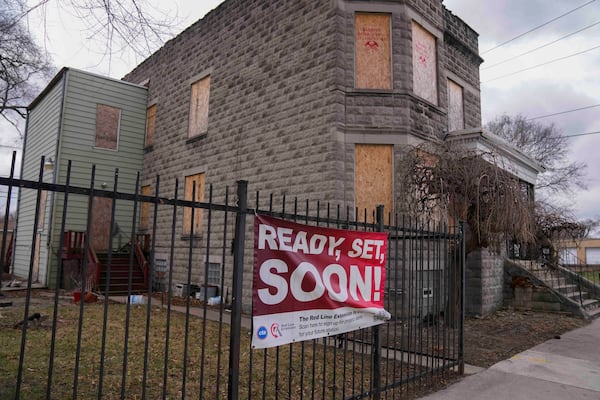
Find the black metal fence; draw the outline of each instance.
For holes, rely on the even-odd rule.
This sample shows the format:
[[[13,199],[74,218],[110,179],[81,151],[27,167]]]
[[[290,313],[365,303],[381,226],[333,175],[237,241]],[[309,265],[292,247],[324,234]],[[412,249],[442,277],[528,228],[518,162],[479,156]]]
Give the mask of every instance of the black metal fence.
[[[69,172],[63,185],[39,182],[1,177],[1,186],[35,192],[38,214],[43,191],[59,195],[50,197],[62,203],[53,223],[61,227],[48,242],[53,249],[47,268],[58,265],[56,273],[47,272],[49,291],[35,291],[32,276],[38,226],[33,227],[29,243],[31,255],[26,266],[12,265],[11,270],[26,271],[21,292],[4,291],[12,306],[0,309],[4,318],[0,320],[0,398],[29,399],[123,398],[288,399],[323,399],[400,398],[411,383],[429,382],[463,372],[463,279],[464,250],[461,232],[436,224],[423,225],[415,220],[384,213],[381,207],[374,216],[329,204],[247,194],[247,182],[238,182],[235,194],[226,189],[217,194],[211,185],[207,190],[207,200],[202,202],[181,199],[177,181],[171,196],[161,196],[160,179],[156,177],[154,195],[140,194],[139,176],[135,193],[120,193],[116,173],[113,190],[97,190],[93,171],[88,188],[71,186]],[[385,303],[393,318],[385,324],[340,335],[257,351],[251,348],[251,308],[252,234],[250,221],[256,212],[313,225],[359,230],[389,232]],[[112,234],[105,257],[97,256],[103,278],[89,283],[82,281],[81,300],[75,304],[69,292],[63,290],[64,232],[69,231],[70,204],[76,198],[87,200],[87,223],[83,253],[88,255],[94,229],[92,225],[95,197],[113,199],[108,227]],[[145,290],[136,289],[133,280],[138,264],[134,255],[140,226],[140,213],[149,213],[150,248],[146,252],[149,270]],[[132,209],[129,244],[116,250],[114,235],[117,222],[115,211],[118,203],[128,203]],[[128,253],[127,291],[121,295],[111,295],[111,286],[117,277],[117,253]],[[199,215],[202,222],[190,225],[192,231],[185,239],[178,230],[187,217],[192,221]],[[77,265],[84,277],[92,261],[83,255]],[[10,215],[10,202],[7,198],[6,216]],[[2,243],[3,257],[8,244]]]

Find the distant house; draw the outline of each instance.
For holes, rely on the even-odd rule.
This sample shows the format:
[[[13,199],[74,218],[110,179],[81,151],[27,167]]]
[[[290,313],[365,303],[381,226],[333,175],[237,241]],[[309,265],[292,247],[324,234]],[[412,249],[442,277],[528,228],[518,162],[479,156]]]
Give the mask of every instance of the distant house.
[[[72,160],[71,185],[89,187],[92,165],[96,165],[95,188],[112,190],[115,169],[119,168],[120,173],[119,190],[132,193],[135,189],[135,176],[142,166],[146,115],[147,91],[145,87],[96,75],[70,68],[63,68],[36,99],[29,105],[21,175],[22,179],[38,181],[41,157],[45,155],[45,163],[42,167],[43,181],[48,183],[65,184],[68,160]],[[28,277],[32,245],[35,239],[32,281],[54,287],[58,263],[57,259],[61,218],[63,206],[63,195],[44,191],[40,192],[40,211],[38,215],[37,233],[33,234],[37,191],[21,188],[19,195],[16,241],[13,258],[15,276]],[[107,250],[110,232],[111,199],[95,198],[93,206],[92,245],[97,251]],[[72,194],[69,198],[66,230],[85,231],[89,198]],[[124,238],[128,238],[132,216],[132,206],[117,204],[116,221]]]
[[[600,265],[600,238],[588,238],[575,241],[570,241],[562,240],[556,243],[560,262],[567,265]]]

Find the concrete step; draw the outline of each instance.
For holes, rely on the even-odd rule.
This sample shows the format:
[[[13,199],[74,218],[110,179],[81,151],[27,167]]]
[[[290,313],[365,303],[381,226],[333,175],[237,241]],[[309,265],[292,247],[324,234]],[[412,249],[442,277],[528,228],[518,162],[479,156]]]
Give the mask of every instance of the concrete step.
[[[566,295],[568,295],[568,293],[577,292],[577,290],[578,286],[574,284],[560,284],[552,288]]]
[[[598,307],[591,310],[586,310],[587,313],[590,318],[591,319],[595,319],[600,317],[600,307]]]
[[[600,300],[596,299],[585,299],[584,301],[583,299],[582,306],[587,310],[592,310],[598,308],[600,308]]]
[[[564,296],[573,300],[577,302],[580,302],[581,300],[585,300],[590,298],[590,294],[587,292],[573,291],[571,292],[561,292]]]

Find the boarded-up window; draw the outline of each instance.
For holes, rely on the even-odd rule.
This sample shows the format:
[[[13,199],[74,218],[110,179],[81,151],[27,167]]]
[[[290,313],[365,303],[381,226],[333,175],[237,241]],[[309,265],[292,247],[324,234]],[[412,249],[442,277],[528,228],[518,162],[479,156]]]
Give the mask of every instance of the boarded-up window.
[[[147,112],[146,128],[145,139],[145,146],[151,146],[153,143],[153,138],[155,130],[155,123],[157,108],[156,104],[148,107]]]
[[[413,90],[416,95],[425,99],[437,105],[437,72],[436,49],[436,40],[434,36],[418,24],[413,21],[412,28],[413,69]]]
[[[393,164],[392,160],[393,150],[393,145],[388,145],[357,144],[355,151],[355,190],[356,206],[359,211],[358,219],[362,221],[366,209],[368,222],[374,222],[373,216],[377,206],[384,205],[384,214],[392,212],[393,196]]]
[[[93,201],[92,218],[92,222],[90,230],[91,239],[90,240],[91,245],[96,252],[101,251],[105,251],[108,249],[109,245],[111,230],[112,198],[94,197]]]
[[[210,75],[193,83],[191,87],[191,96],[189,118],[189,128],[188,135],[190,138],[207,132],[208,128],[209,103],[210,83]]]
[[[195,175],[185,176],[185,200],[200,202],[204,201],[204,191],[205,173],[200,173]],[[194,216],[192,221],[192,207],[184,207],[184,218],[183,235],[192,235],[192,227],[194,236],[200,235],[202,227],[202,220],[203,214],[202,209],[196,207],[193,211]]]
[[[115,150],[118,148],[118,141],[121,111],[119,108],[101,104],[97,104],[96,127],[95,146],[101,148]]]
[[[463,96],[463,89],[461,86],[450,80],[448,80],[448,117],[449,131],[464,129],[464,119]]]
[[[147,202],[143,201],[140,208],[140,230],[148,230],[150,227],[150,217],[151,207],[152,203]],[[146,185],[141,187],[141,196],[152,196],[152,189],[150,185]]]
[[[372,14],[360,13],[355,15],[355,51],[356,63],[355,67],[356,71],[355,84],[356,88],[367,89],[379,89],[392,90],[391,54],[390,15],[386,14]]]

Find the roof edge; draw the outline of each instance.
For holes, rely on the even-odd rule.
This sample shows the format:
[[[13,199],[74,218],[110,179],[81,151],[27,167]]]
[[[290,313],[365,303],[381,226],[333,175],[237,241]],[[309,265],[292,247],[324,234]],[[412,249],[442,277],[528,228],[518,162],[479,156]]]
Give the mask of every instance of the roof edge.
[[[114,78],[96,73],[91,72],[79,69],[64,66],[66,67],[61,68],[59,72],[55,75],[47,85],[33,101],[27,106],[27,110],[30,111],[49,93],[58,82],[60,82],[67,72],[72,71],[90,76],[97,77],[102,79],[120,83],[126,85],[144,89],[147,90],[147,87],[120,79]]]

